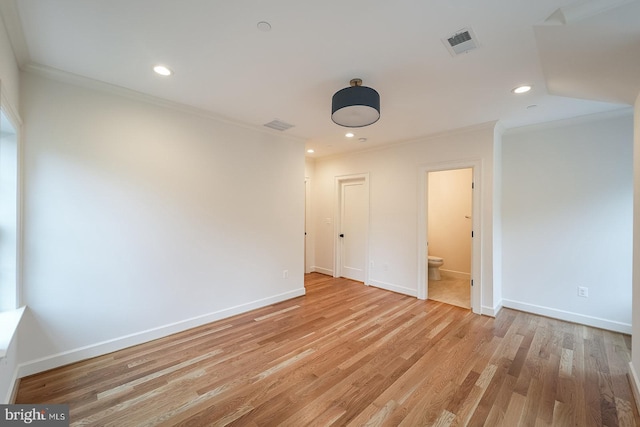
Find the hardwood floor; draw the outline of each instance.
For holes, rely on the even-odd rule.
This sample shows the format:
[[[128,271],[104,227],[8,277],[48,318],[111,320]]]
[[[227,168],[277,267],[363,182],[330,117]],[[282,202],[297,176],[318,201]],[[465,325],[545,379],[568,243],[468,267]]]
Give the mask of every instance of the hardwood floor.
[[[424,301],[345,280],[313,273],[305,277],[307,295],[124,350],[25,378],[21,380],[16,403],[69,403],[72,425],[118,426],[302,426],[306,425],[435,426],[632,426],[640,423],[626,374],[630,357],[630,336],[503,309],[495,319],[476,315],[465,309],[433,301]]]

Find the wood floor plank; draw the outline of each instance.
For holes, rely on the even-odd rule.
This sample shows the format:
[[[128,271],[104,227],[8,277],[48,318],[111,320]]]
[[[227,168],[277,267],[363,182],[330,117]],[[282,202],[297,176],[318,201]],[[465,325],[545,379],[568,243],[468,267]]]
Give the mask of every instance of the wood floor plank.
[[[468,310],[435,301],[425,301],[371,287],[350,280],[313,273],[305,276],[306,295],[123,350],[21,379],[16,403],[69,403],[71,425],[114,426],[362,426],[484,426],[563,426],[640,425],[640,419],[627,378],[632,343],[629,336],[504,309],[494,318],[475,315]]]

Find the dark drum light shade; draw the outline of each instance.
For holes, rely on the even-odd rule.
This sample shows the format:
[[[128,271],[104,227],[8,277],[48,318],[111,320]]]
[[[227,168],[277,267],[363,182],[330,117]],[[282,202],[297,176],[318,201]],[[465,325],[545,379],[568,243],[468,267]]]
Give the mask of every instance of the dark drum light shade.
[[[341,126],[354,128],[367,126],[376,122],[380,117],[380,97],[377,91],[368,87],[361,86],[363,80],[359,79],[351,79],[351,86],[343,89],[334,94],[332,100],[332,113],[331,117],[334,122]]]

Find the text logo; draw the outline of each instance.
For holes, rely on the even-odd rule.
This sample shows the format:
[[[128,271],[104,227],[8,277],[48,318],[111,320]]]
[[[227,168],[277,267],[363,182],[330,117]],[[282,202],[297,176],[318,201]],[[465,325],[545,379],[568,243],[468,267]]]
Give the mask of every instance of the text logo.
[[[0,425],[5,426],[29,426],[52,427],[69,427],[69,405],[50,405],[4,404],[0,406]]]

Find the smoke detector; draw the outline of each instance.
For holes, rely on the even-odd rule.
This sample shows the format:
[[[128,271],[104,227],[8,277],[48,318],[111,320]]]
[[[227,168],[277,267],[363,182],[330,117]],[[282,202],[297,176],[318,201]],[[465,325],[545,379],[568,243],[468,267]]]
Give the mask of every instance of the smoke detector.
[[[464,28],[445,38],[441,39],[446,48],[453,57],[477,49],[480,45],[475,34],[471,28]]]

